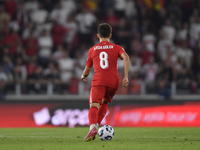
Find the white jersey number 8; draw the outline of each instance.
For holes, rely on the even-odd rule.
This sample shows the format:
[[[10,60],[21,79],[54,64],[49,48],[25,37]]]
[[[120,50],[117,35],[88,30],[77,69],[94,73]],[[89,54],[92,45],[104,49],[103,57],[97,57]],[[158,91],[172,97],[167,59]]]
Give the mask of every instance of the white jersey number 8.
[[[108,60],[108,54],[106,52],[102,52],[99,54],[100,62],[100,67],[103,69],[107,69],[109,65]]]

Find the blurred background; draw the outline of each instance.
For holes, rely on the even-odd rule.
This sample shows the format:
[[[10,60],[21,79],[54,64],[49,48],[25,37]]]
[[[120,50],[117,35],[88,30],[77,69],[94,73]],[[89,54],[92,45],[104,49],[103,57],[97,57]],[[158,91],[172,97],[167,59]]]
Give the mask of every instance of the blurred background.
[[[88,125],[88,99],[92,77],[94,73],[93,69],[86,83],[80,82],[80,77],[85,66],[88,50],[92,46],[98,43],[97,32],[97,28],[100,23],[107,22],[112,26],[113,30],[111,42],[122,45],[130,57],[130,69],[129,76],[130,84],[127,89],[120,87],[113,101],[110,105],[107,115],[103,123],[109,124],[113,126],[200,126],[200,83],[200,0],[0,0],[0,119],[1,117],[0,127],[26,127],[66,125],[70,127]],[[119,60],[118,67],[120,78],[123,78],[123,61]]]
[[[200,0],[2,0],[0,3],[0,99],[5,99],[17,95],[51,95],[55,94],[62,95],[88,95],[94,70],[90,74],[87,84],[83,84],[80,79],[86,60],[88,49],[99,41],[96,36],[98,25],[103,22],[107,22],[112,26],[113,30],[112,42],[123,46],[130,57],[130,84],[127,89],[119,88],[117,95],[152,95],[156,98],[163,100],[173,99],[173,95],[200,95]],[[122,79],[123,76],[123,62],[119,60],[119,74]]]

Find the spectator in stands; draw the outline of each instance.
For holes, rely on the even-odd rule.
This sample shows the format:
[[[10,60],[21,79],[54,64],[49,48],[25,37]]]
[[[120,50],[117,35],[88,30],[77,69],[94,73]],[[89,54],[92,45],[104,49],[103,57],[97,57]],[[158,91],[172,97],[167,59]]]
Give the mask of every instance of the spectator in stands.
[[[142,78],[139,72],[140,71],[134,73],[134,75],[133,73],[130,81],[130,85],[129,92],[131,94],[140,94],[141,90],[141,86],[143,81],[142,82]]]
[[[66,14],[65,18],[63,18],[63,21],[66,21],[64,20],[68,17],[67,16],[75,12],[77,8],[77,6],[74,0],[62,0],[60,1],[61,7],[61,9],[65,11],[67,11]]]
[[[158,71],[158,65],[159,64],[155,63],[154,56],[150,56],[148,61],[149,62],[145,64],[142,68],[141,73],[144,75],[145,81],[147,85],[147,91],[150,92],[154,92],[156,87],[156,82],[155,84],[156,79],[156,75]]]
[[[37,37],[43,30],[46,30],[47,34],[50,34],[51,32],[52,26],[53,28],[53,23],[48,16],[47,18],[43,24],[39,25],[37,25],[35,31]]]
[[[51,11],[50,16],[51,20],[55,21],[61,24],[63,24],[65,21],[68,15],[67,13],[69,12],[64,9],[62,9],[61,3],[58,3],[55,8]]]
[[[161,38],[158,42],[158,46],[157,47],[158,51],[158,55],[161,60],[163,61],[167,59],[167,57],[168,51],[172,51],[174,46],[173,47],[173,42],[167,38],[167,35],[162,31],[160,31],[160,34]]]
[[[105,18],[106,24],[107,22],[110,26],[111,25],[113,31],[115,31],[115,29],[118,23],[119,19],[119,17],[115,14],[113,9],[111,8],[110,7],[107,11],[107,14]]]
[[[126,49],[128,44],[128,42],[130,38],[130,32],[129,32],[130,30],[127,25],[126,22],[127,21],[123,18],[122,17],[119,21],[119,22],[115,30],[116,37],[114,39],[116,42],[117,43],[120,45],[124,45],[126,46],[122,46]]]
[[[171,65],[170,60],[166,60],[166,61],[159,65],[158,71],[156,76],[157,80],[162,81],[163,80],[167,83],[171,82],[173,78],[173,71]]]
[[[176,56],[179,58],[183,58],[185,60],[187,69],[189,69],[191,66],[191,60],[193,56],[192,50],[187,47],[187,45],[186,41],[182,41],[182,43],[180,47],[176,47],[175,52]]]
[[[10,91],[14,90],[13,81],[13,72],[14,66],[12,62],[10,57],[5,55],[4,54],[3,61],[3,66],[2,68],[4,73],[6,74],[7,78],[5,88],[5,92],[6,94],[9,90]]]
[[[143,21],[146,20],[150,19],[150,15],[148,11],[147,7],[146,7],[143,5],[142,5],[138,8],[140,8],[140,11],[138,13],[138,20],[141,25]]]
[[[142,73],[145,77],[146,82],[154,82],[156,79],[156,75],[158,71],[158,65],[159,64],[155,63],[154,56],[150,56],[148,61],[149,62],[145,64],[142,68]]]
[[[53,85],[53,92],[62,93],[62,83],[60,78],[60,74],[58,70],[54,64],[55,63],[49,63],[48,67],[45,71],[45,79],[47,79],[47,82],[51,82]]]
[[[19,45],[17,48],[15,53],[12,57],[12,62],[16,62],[17,58],[21,57],[23,60],[24,61],[26,61],[28,59],[26,54],[25,51],[25,50],[22,45]]]
[[[58,62],[61,73],[61,78],[62,82],[67,83],[72,76],[73,74],[72,72],[74,68],[74,62],[75,64],[74,60],[69,57],[69,52],[67,51],[65,51],[65,54],[63,59],[59,60],[59,62]]]
[[[76,35],[77,37],[78,28],[77,24],[74,19],[74,17],[71,13],[71,15],[69,15],[66,21],[63,25],[66,29],[67,30],[68,30],[67,36],[65,37],[65,41],[69,44],[73,43],[75,39]]]
[[[3,63],[3,57],[5,56],[9,56],[11,59],[11,53],[10,55],[9,47],[5,46],[3,47],[2,48],[0,52],[0,62],[1,66],[0,64],[1,67]]]
[[[185,59],[181,58],[180,58],[176,60],[175,60],[173,64],[172,63],[173,73],[173,80],[176,81],[177,81],[178,74],[180,73],[183,67],[186,67],[186,64]]]
[[[131,0],[126,0],[125,3],[126,6],[124,7],[126,8],[125,11],[125,16],[128,18],[132,18],[136,16],[137,14],[137,10],[135,4],[135,2]]]
[[[177,88],[179,89],[186,90],[184,89],[189,89],[190,88],[191,80],[189,73],[187,71],[186,67],[183,66],[181,70],[178,74],[177,81]]]
[[[31,31],[29,37],[24,41],[26,54],[28,56],[32,56],[37,54],[38,52],[38,42],[36,38],[34,37],[34,33],[35,32]]]
[[[138,33],[135,37],[135,38],[131,40],[130,47],[130,51],[128,51],[128,54],[134,54],[135,53],[140,54],[141,53],[143,48],[142,41],[140,39],[140,34]]]
[[[173,41],[175,37],[176,31],[175,27],[173,26],[170,19],[167,19],[165,24],[162,29],[163,32],[165,33],[168,40]]]
[[[162,8],[159,12],[153,15],[153,20],[155,24],[155,25],[159,30],[165,23],[165,21],[167,17],[167,10],[164,8]]]
[[[139,57],[137,53],[135,53],[131,55],[130,58],[130,63],[129,70],[130,74],[133,74],[140,71],[141,67],[141,59]]]
[[[30,35],[30,34],[32,31],[35,38],[39,36],[39,33],[34,29],[36,29],[36,25],[34,23],[30,22],[29,22],[27,26],[24,30],[22,34],[22,38],[25,39],[27,39]]]
[[[43,8],[43,4],[41,2],[39,5],[39,8],[35,10],[32,11],[30,15],[31,19],[31,21],[39,25],[40,24],[44,23],[48,16],[48,12]]]
[[[12,55],[14,54],[18,46],[22,44],[22,40],[20,36],[21,35],[19,35],[17,30],[14,29],[10,32],[12,33],[8,35],[5,40],[6,45],[9,47],[9,50]]]
[[[184,25],[180,25],[181,27],[177,34],[178,34],[178,36],[181,40],[186,41],[187,40],[189,31],[188,30],[188,24],[186,23],[182,24]]]
[[[29,77],[34,73],[38,64],[36,63],[38,62],[37,57],[35,54],[34,56],[32,56],[29,58],[27,64],[26,62],[26,66],[28,77]]]
[[[199,42],[195,42],[194,47],[191,47],[193,52],[193,60],[194,64],[198,59],[200,54],[200,39]]]
[[[166,84],[165,80],[162,80],[158,82],[158,91],[159,99],[162,100],[168,100],[170,98],[171,94],[170,88],[168,84],[167,86],[167,82]]]
[[[142,61],[142,66],[149,62],[151,57],[153,57],[155,55],[151,52],[147,50],[146,45],[144,45],[142,52],[140,53],[141,61]],[[154,58],[153,58],[154,59]],[[153,61],[154,61],[154,60]]]
[[[20,57],[19,56],[16,60],[14,68],[14,80],[18,82],[19,83],[24,83],[26,80],[27,76],[27,72],[26,67],[23,62],[23,59]]]
[[[4,3],[5,8],[6,12],[8,12],[11,18],[12,19],[17,8],[17,5],[15,0],[6,0]]]
[[[10,57],[6,55],[4,55],[3,58],[3,70],[9,78],[10,80],[8,81],[11,81],[13,77],[12,76],[13,68],[14,66],[12,62]]]
[[[27,73],[26,66],[25,66],[21,57],[18,57],[16,60],[13,73],[13,76],[15,83],[19,83],[21,86],[22,91],[25,92],[26,88],[25,89],[25,84],[27,77]]]
[[[131,23],[131,30],[130,28],[131,37],[135,38],[135,35],[138,35],[141,31],[140,27],[139,26],[138,20],[134,19],[133,19]]]
[[[11,15],[10,17],[9,13],[6,12],[5,9],[4,5],[0,5],[0,27],[3,28],[7,28],[7,26],[10,20],[11,20]]]
[[[114,2],[114,6],[115,12],[120,18],[125,17],[125,12],[127,4],[126,6],[126,0],[114,0],[115,4]]]
[[[38,39],[39,50],[38,54],[41,65],[44,67],[48,64],[52,51],[53,43],[51,36],[48,34],[47,34],[46,30],[43,30],[41,34]]]
[[[61,44],[64,44],[64,40],[66,35],[68,31],[67,29],[56,21],[54,21],[54,24],[51,30],[52,40],[53,38],[54,47],[55,47]]]
[[[199,37],[200,29],[200,17],[199,16],[197,17],[191,18],[192,20],[190,26],[190,36],[192,40],[197,41]]]
[[[74,70],[72,73],[73,73],[71,79],[70,77],[69,82],[68,85],[69,83],[68,88],[69,94],[78,94],[78,85],[79,79],[76,75]]]
[[[19,29],[19,33],[21,36],[24,30],[28,25],[29,19],[30,21],[28,13],[24,10],[24,6],[22,2],[21,4],[18,5],[17,8],[16,12],[14,13],[13,20],[16,20],[17,25],[18,23]]]
[[[91,34],[92,36],[93,27],[97,20],[96,16],[91,13],[87,8],[82,8],[82,11],[78,14],[77,15],[75,18],[75,19],[78,23],[79,31],[79,41],[82,45],[82,43],[88,44],[92,41]]]
[[[59,44],[61,45],[58,45],[56,51],[53,53],[52,58],[55,62],[57,62],[62,59],[64,59],[65,55],[65,50],[63,46],[64,45]]]
[[[156,36],[155,38],[154,34],[147,30],[143,36],[143,41],[146,46],[146,49],[153,53],[155,52],[155,48]]]
[[[43,72],[43,68],[41,66],[37,66],[36,70],[35,71],[32,75],[29,76],[28,81],[28,91],[31,92],[40,93],[44,93],[46,89],[46,79],[44,77]]]
[[[141,32],[144,36],[146,34],[144,33],[151,31],[152,33],[154,29],[153,29],[152,25],[151,25],[149,20],[147,19],[146,19],[142,21],[141,28],[140,27],[141,31]]]

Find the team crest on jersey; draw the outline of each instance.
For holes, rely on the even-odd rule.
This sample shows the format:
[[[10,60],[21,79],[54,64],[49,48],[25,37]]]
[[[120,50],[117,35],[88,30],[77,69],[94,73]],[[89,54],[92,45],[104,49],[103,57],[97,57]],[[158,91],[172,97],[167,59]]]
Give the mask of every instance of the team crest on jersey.
[[[101,49],[113,49],[113,45],[105,45],[103,46],[96,46],[95,45],[94,50]]]

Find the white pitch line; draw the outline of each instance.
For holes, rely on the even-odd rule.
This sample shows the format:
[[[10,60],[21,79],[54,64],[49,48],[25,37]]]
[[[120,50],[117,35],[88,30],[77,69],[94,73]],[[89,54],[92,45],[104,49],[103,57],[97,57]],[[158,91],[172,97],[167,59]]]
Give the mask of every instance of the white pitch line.
[[[71,136],[22,136],[8,135],[0,135],[0,139],[1,137],[12,138],[17,138],[21,137],[28,138],[49,138],[53,137],[60,138],[75,138]]]

